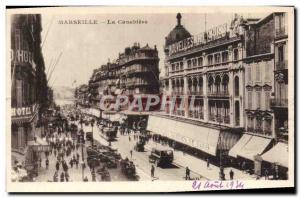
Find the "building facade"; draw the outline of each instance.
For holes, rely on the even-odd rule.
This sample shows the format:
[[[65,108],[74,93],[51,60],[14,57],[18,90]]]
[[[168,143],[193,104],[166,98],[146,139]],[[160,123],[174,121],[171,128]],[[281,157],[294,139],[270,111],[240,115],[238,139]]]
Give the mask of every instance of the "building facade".
[[[37,173],[37,161],[39,153],[39,148],[35,147],[36,142],[41,142],[42,126],[40,125],[41,115],[46,104],[47,100],[42,101],[41,98],[43,96],[47,97],[47,82],[45,81],[44,62],[40,47],[41,41],[41,33],[42,29],[41,24],[41,15],[13,15],[11,19],[11,91],[11,130],[12,166],[17,162],[21,163],[29,173]]]
[[[275,23],[275,27],[274,50],[275,56],[274,79],[274,98],[271,99],[271,107],[274,111],[275,129],[275,135],[278,141],[287,142],[288,138],[288,89],[288,30],[287,13],[276,13],[274,16]]]
[[[181,25],[181,15],[177,14],[177,24],[166,38],[165,47],[165,74],[162,81],[164,95],[169,96],[168,101],[174,101],[176,105],[167,107],[164,115],[150,115],[147,129],[161,136],[172,140],[178,143],[208,154],[216,159],[230,160],[232,164],[252,170],[256,175],[260,175],[267,169],[274,174],[274,178],[286,178],[287,166],[287,144],[276,143],[287,141],[288,121],[287,95],[288,91],[287,52],[288,37],[287,32],[286,13],[272,13],[261,19],[246,19],[241,16],[236,15],[230,23],[221,25],[206,31],[198,35],[193,36]],[[165,122],[177,126],[171,129],[167,126],[156,127],[159,122]],[[180,129],[179,125],[186,125],[185,128],[193,127],[193,132]],[[275,151],[281,153],[276,157]],[[194,108],[190,108],[191,104]]]
[[[145,99],[148,94],[159,94],[159,75],[158,62],[159,64],[158,52],[155,45],[155,48],[150,48],[148,44],[144,47],[140,47],[139,43],[135,43],[132,47],[127,47],[124,52],[119,54],[118,58],[116,60],[103,65],[99,68],[94,70],[92,75],[89,81],[89,94],[90,104],[95,108],[100,109],[100,99],[105,95],[116,96],[120,94],[124,94],[129,96],[129,100],[131,101],[134,95],[141,95],[143,100]],[[106,98],[106,102],[114,103],[114,100],[109,101]]]

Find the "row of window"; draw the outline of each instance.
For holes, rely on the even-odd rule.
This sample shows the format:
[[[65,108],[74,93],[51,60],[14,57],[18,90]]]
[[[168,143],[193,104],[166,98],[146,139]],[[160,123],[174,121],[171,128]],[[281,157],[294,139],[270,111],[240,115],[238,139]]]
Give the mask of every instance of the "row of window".
[[[261,82],[262,80],[262,79],[267,82],[269,82],[271,79],[272,74],[273,76],[272,70],[273,72],[273,66],[272,68],[271,62],[268,62],[263,65],[262,65],[259,63],[252,64],[247,67],[246,71],[247,81],[250,82],[254,81],[257,82]]]
[[[272,134],[272,120],[266,119],[268,120],[263,120],[260,118],[256,118],[250,117],[252,118],[247,118],[247,132],[250,132],[258,134],[263,135],[271,136]]]
[[[224,63],[228,62],[229,58],[228,50],[223,52],[215,53],[216,54],[211,54],[207,56],[207,65],[211,65],[215,64]],[[195,57],[197,58],[188,59],[187,62],[187,68],[198,67],[200,67],[204,65],[204,57]],[[174,71],[179,71],[184,69],[184,65],[183,61],[179,61],[181,62],[178,62],[171,64],[171,70]],[[238,49],[234,49],[233,52],[233,60],[235,61],[239,59],[239,54]]]
[[[248,100],[248,104],[247,108],[250,109],[266,109],[266,110],[270,109],[270,104],[271,92],[269,91],[263,91],[265,92],[259,91],[248,91],[248,95],[247,100]],[[264,93],[263,97],[262,94],[262,93]]]

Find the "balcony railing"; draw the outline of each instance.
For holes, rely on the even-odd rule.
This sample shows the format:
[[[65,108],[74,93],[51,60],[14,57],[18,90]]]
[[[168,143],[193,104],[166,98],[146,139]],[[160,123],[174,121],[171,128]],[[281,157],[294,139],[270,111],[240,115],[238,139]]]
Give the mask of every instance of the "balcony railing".
[[[171,94],[174,95],[183,95],[185,93],[182,91],[172,91]]]
[[[229,97],[229,92],[227,91],[217,91],[215,92],[208,92],[208,96],[215,97]]]
[[[188,94],[191,95],[203,96],[203,91],[188,91]]]
[[[120,59],[119,62],[120,65],[127,63],[133,60],[146,59],[157,59],[159,58],[155,55],[151,56],[148,56],[144,54],[136,54],[134,55],[125,57]]]
[[[200,119],[198,118],[203,119],[204,119],[203,115],[203,111],[189,111],[189,115],[188,113],[189,117],[194,118]]]
[[[288,99],[280,99],[276,98],[278,99],[271,99],[271,107],[286,107],[287,109],[288,105]]]
[[[216,122],[221,123],[229,124],[230,123],[230,119],[229,115],[227,115],[223,116],[219,114],[217,115],[210,114],[209,116],[209,120],[212,121]],[[202,116],[203,118],[203,115]]]
[[[287,60],[283,61],[276,62],[276,66],[275,70],[283,70],[288,68],[288,64]]]

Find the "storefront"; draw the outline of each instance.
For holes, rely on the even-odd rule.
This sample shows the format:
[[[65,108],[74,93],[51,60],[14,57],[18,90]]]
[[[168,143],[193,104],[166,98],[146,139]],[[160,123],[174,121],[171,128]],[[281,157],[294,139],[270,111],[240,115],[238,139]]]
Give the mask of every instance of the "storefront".
[[[262,155],[262,159],[265,166],[269,171],[270,169],[269,173],[274,176],[272,177],[275,179],[288,179],[289,156],[288,149],[288,144],[280,142],[279,142],[268,151]]]
[[[261,163],[262,162],[261,158],[261,154],[263,154],[271,145],[272,139],[268,138],[261,137],[248,134],[244,134],[240,139],[233,147],[229,152],[229,155],[237,160],[241,167],[240,168],[251,171],[250,172],[250,173],[254,173],[259,176],[263,175],[262,174]]]
[[[198,150],[207,154],[214,157],[218,157],[221,150],[223,155],[227,153],[223,151],[228,151],[235,144],[238,139],[237,135],[228,131],[223,131],[216,127],[208,126],[204,126],[198,125],[194,123],[176,118],[172,118],[159,116],[150,115],[148,121],[147,130],[160,135],[168,138],[182,144]]]

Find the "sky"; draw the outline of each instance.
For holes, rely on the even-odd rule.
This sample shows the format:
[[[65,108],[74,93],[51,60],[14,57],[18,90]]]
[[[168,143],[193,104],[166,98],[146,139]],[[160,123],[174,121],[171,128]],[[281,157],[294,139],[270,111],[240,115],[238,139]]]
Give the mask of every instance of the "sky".
[[[163,50],[165,38],[176,25],[176,14],[121,14],[77,15],[60,15],[42,14],[42,50],[45,62],[47,76],[50,76],[49,83],[50,87],[64,86],[71,87],[75,87],[85,83],[86,85],[92,74],[93,70],[106,63],[110,59],[111,61],[117,58],[119,53],[122,53],[126,47],[132,46],[135,42],[139,42],[142,48],[147,44],[151,47],[157,46],[160,60],[159,66],[163,74],[164,56]],[[181,21],[182,25],[193,35],[201,33],[205,30],[205,14],[193,14],[183,13]],[[224,23],[230,23],[234,15],[220,12],[217,14],[206,14],[206,28],[208,29]],[[58,20],[67,20],[70,19],[96,19],[100,23],[95,25],[87,24],[83,25],[59,24]],[[107,20],[133,20],[138,19],[143,20],[147,20],[148,24],[135,25],[137,24],[123,25],[120,24],[112,25],[107,24]],[[243,17],[263,17],[267,13],[261,13],[251,14],[245,13]],[[54,68],[50,66],[61,54],[61,56],[50,77],[51,70]]]

